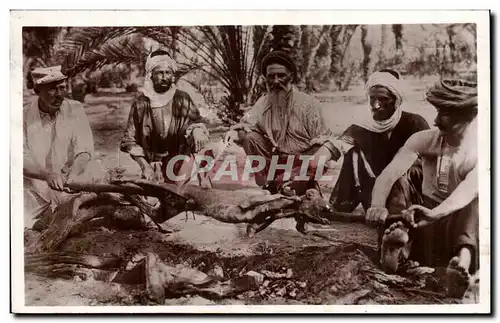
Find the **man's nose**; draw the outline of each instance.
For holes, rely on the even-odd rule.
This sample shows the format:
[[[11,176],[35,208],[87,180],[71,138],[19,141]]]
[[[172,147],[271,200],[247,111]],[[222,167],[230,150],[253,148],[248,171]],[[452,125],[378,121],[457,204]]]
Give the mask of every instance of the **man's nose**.
[[[376,99],[372,106],[373,110],[379,110],[380,108],[380,102],[377,100]]]

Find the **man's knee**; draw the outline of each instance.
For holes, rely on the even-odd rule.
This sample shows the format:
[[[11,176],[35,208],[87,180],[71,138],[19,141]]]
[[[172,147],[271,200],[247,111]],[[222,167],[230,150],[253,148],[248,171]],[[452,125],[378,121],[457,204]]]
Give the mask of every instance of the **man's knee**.
[[[414,204],[423,204],[421,189],[421,181],[419,181],[419,177],[421,177],[421,173],[420,173],[417,165],[414,169],[412,165],[409,171],[395,182],[388,197],[386,206],[391,214],[397,214]]]
[[[265,147],[265,138],[259,133],[254,131],[250,131],[243,136],[242,141],[242,145],[247,155],[254,154],[264,149]]]
[[[407,176],[403,176],[397,180],[394,184],[387,200],[386,207],[389,211],[390,214],[397,214],[406,209],[412,205],[410,197],[410,184]]]
[[[452,229],[458,233],[456,244],[469,244],[477,247],[478,239],[478,234],[479,226],[478,228],[479,217],[478,202],[477,198],[470,203],[465,207],[457,212],[453,217],[449,217],[449,221],[453,221],[455,222]]]

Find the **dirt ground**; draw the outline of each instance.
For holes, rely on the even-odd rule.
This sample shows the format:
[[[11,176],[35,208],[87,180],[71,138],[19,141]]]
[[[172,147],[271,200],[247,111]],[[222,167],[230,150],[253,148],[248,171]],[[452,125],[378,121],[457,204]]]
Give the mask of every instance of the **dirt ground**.
[[[437,298],[432,294],[421,294],[415,291],[400,291],[384,284],[377,285],[367,278],[376,270],[374,259],[376,243],[376,230],[359,223],[336,223],[330,226],[310,227],[311,231],[307,236],[297,233],[294,220],[280,220],[251,239],[245,236],[245,226],[227,224],[199,215],[191,216],[180,215],[168,222],[168,226],[177,231],[170,234],[162,234],[156,231],[127,231],[99,230],[73,237],[63,246],[63,250],[84,251],[90,254],[110,253],[129,255],[138,252],[154,251],[171,263],[186,263],[205,272],[216,263],[220,263],[226,277],[232,277],[245,270],[279,270],[283,267],[292,269],[297,278],[294,282],[297,292],[290,292],[290,286],[282,287],[294,296],[274,295],[270,290],[266,293],[252,292],[230,299],[213,300],[196,295],[185,295],[167,298],[166,304],[175,305],[242,304],[280,304],[309,303],[313,304],[414,303],[452,303],[456,300]],[[145,302],[130,289],[122,285],[92,280],[68,280],[48,278],[25,274],[25,305],[139,305]],[[104,92],[86,96],[85,107],[93,132],[97,157],[103,168],[121,167],[126,169],[125,177],[139,176],[139,167],[128,155],[119,151],[119,144],[134,94]],[[366,101],[361,87],[354,87],[351,91],[340,93],[325,93],[316,95],[323,104],[326,122],[336,133],[340,133],[358,117],[367,112]],[[424,83],[431,84],[431,79],[422,81],[410,80],[408,88],[412,90],[405,95],[411,103],[405,104],[405,110],[419,112],[431,125],[436,112],[423,101]],[[334,183],[329,183],[322,188],[327,198]],[[220,140],[222,133],[212,132],[212,141]],[[338,172],[338,163],[329,172],[334,175]],[[31,95],[26,92],[25,99],[29,99]],[[303,290],[296,286],[304,286]]]

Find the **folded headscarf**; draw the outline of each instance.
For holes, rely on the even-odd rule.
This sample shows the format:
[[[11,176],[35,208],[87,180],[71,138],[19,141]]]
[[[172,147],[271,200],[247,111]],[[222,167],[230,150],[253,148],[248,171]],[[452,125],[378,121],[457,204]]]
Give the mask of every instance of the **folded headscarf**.
[[[389,90],[396,98],[395,106],[396,110],[390,118],[378,121],[373,119],[371,113],[365,118],[358,123],[358,125],[366,129],[374,132],[381,133],[391,130],[397,125],[400,120],[402,113],[402,109],[401,107],[403,99],[402,88],[400,80],[390,73],[388,72],[374,72],[369,78],[365,86],[367,95],[369,95],[370,90],[375,86],[383,86]]]
[[[452,109],[458,113],[468,113],[477,110],[477,83],[470,82],[456,79],[446,79],[438,82],[425,93],[425,99],[438,109]]]
[[[159,93],[155,91],[151,77],[154,69],[159,66],[170,68],[171,70],[175,72],[177,68],[175,61],[167,54],[162,55],[158,55],[151,57],[151,53],[147,59],[145,67],[146,71],[146,74],[142,91],[144,95],[150,99],[151,107],[161,107],[167,105],[172,99],[175,93],[176,89],[175,84],[172,84],[171,88],[167,91],[163,93]]]

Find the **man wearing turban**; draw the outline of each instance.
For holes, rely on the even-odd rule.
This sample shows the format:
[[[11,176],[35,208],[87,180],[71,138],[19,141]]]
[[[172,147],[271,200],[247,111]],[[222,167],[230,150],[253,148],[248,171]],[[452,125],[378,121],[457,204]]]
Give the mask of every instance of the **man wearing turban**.
[[[373,190],[371,206],[366,216],[368,222],[383,223],[385,230],[382,240],[381,251],[381,263],[387,271],[395,272],[402,261],[409,259],[428,266],[447,266],[448,295],[460,298],[468,287],[470,276],[477,271],[479,262],[478,232],[477,121],[478,106],[477,101],[477,84],[459,80],[442,80],[429,89],[425,99],[437,109],[435,121],[436,128],[423,131],[411,136],[392,161],[376,180]],[[403,213],[405,222],[386,221],[389,212],[386,208],[386,202],[394,192],[390,192],[392,186],[410,167],[418,157],[422,158],[423,175],[422,192],[412,192],[414,198],[422,201],[409,206]]]
[[[371,193],[375,179],[390,162],[409,137],[415,133],[429,128],[428,124],[420,115],[403,111],[404,103],[402,87],[399,74],[395,71],[386,69],[373,73],[368,79],[365,86],[369,102],[369,109],[365,118],[347,128],[341,136],[331,140],[335,148],[330,158],[337,160],[343,155],[344,157],[342,167],[337,181],[330,198],[330,202],[335,210],[345,212],[351,212],[361,203],[366,212],[371,203]],[[420,189],[421,175],[421,167],[417,162],[408,174],[397,183],[395,189],[406,191]],[[405,208],[398,199],[391,202],[391,212],[397,213]]]
[[[146,75],[142,93],[133,101],[124,135],[121,144],[121,150],[128,153],[141,167],[143,178],[154,181],[171,181],[167,176],[166,168],[170,160],[177,155],[188,155],[200,151],[208,141],[208,131],[203,122],[200,112],[187,92],[178,90],[174,82],[174,74],[176,70],[176,64],[166,51],[160,49],[152,52],[148,57],[146,64]],[[177,162],[174,166],[174,174],[181,169],[182,163]]]
[[[316,98],[300,91],[294,85],[297,75],[297,68],[292,59],[285,51],[272,51],[264,57],[261,64],[266,82],[267,91],[246,114],[237,125],[233,126],[226,136],[226,140],[234,140],[242,145],[247,156],[259,156],[265,159],[265,167],[254,175],[257,184],[273,192],[279,191],[283,185],[293,183],[285,178],[283,171],[270,172],[271,161],[275,156],[280,164],[287,164],[288,157],[295,157],[291,166],[291,177],[299,175],[301,164],[300,155],[313,156],[314,160],[330,154],[329,150],[333,149],[328,140],[331,134],[329,129],[325,126],[320,103]],[[291,188],[298,194],[304,194],[307,188],[314,187],[314,181],[296,181]]]

